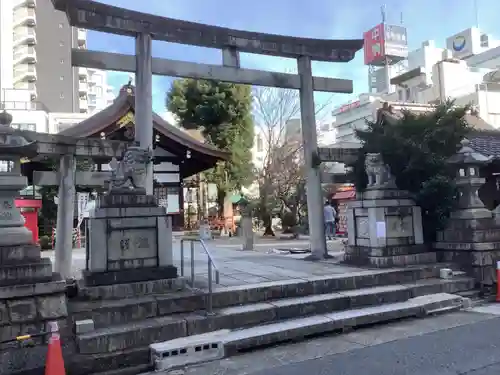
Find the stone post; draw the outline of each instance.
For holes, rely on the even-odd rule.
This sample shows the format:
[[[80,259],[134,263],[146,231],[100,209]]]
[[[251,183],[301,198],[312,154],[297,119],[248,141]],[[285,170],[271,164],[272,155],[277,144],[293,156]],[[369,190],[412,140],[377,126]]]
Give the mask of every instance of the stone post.
[[[152,39],[151,35],[142,33],[137,35],[136,40],[136,71],[135,106],[135,136],[141,148],[146,149],[153,149],[153,123],[152,100]],[[153,184],[153,162],[147,165],[146,190],[146,194],[150,195],[154,195]]]
[[[240,207],[241,218],[240,225],[242,234],[243,242],[243,250],[247,250],[249,251],[254,250],[254,237],[252,217],[251,209],[246,199],[242,198],[238,203]]]
[[[314,160],[314,155],[317,155],[317,137],[315,115],[311,61],[310,57],[303,56],[298,59],[298,70],[301,84],[300,95],[302,139],[304,150],[304,155],[307,172],[306,186],[308,214],[310,237],[310,243],[312,254],[307,258],[311,260],[318,260],[328,257],[326,243],[321,183],[320,171]]]
[[[76,191],[75,184],[76,161],[73,155],[63,155],[60,161],[59,174],[58,204],[57,213],[56,235],[55,256],[55,271],[60,274],[63,279],[68,279],[72,277],[72,255],[73,243],[72,238],[74,215],[74,202]]]

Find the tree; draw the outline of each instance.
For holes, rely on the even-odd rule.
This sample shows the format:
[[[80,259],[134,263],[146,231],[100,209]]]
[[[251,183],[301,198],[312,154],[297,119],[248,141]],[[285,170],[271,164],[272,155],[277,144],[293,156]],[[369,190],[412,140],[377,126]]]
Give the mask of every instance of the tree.
[[[367,179],[364,168],[365,153],[381,153],[384,161],[389,167],[398,187],[415,195],[416,202],[422,209],[424,235],[427,240],[432,240],[436,232],[444,227],[446,220],[454,206],[456,190],[454,184],[454,171],[447,164],[445,160],[457,152],[457,146],[470,129],[464,117],[469,107],[456,107],[450,101],[437,106],[434,110],[420,114],[403,111],[401,119],[394,121],[367,121],[367,130],[357,130],[356,134],[363,144],[356,161],[352,166],[357,190],[362,191],[366,188]]]
[[[253,170],[251,150],[253,146],[254,133],[253,120],[251,113],[252,99],[252,94],[250,86],[215,81],[186,79],[179,79],[174,81],[171,88],[166,97],[166,108],[178,117],[180,126],[186,129],[199,129],[207,141],[218,148],[229,152],[231,156],[229,161],[221,163],[206,174],[207,180],[217,185],[218,192],[219,213],[222,217],[224,199],[226,194],[234,190],[238,190],[252,182]]]
[[[302,137],[300,127],[296,129],[299,133],[287,134],[286,126],[289,121],[300,117],[300,105],[299,90],[264,87],[258,87],[253,90],[254,103],[253,108],[258,135],[262,142],[262,150],[263,156],[261,162],[256,167],[256,176],[259,187],[259,195],[258,214],[264,223],[266,235],[274,235],[271,225],[271,215],[277,210],[282,214],[286,211],[291,213],[298,221],[306,204],[305,193],[305,174],[302,145]],[[331,102],[330,98],[317,107],[316,114],[321,120]]]

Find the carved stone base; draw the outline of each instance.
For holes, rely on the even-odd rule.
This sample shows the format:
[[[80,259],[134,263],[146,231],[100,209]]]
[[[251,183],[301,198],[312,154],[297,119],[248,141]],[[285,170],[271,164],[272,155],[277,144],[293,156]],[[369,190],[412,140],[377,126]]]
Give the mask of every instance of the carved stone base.
[[[67,308],[65,291],[66,287],[65,281],[50,281],[52,282],[26,284],[22,285],[0,286],[0,341],[6,341],[15,338],[16,336],[28,334],[36,334],[46,331],[46,325],[48,321],[61,320],[64,320],[67,316]],[[0,353],[3,349],[12,348],[18,348],[20,343],[14,342],[10,343],[0,344]],[[37,345],[43,343],[45,339],[42,336],[31,340],[31,344]],[[65,330],[66,326],[63,321],[59,324],[61,329],[66,334],[70,333]]]
[[[490,286],[497,283],[496,270],[496,262],[500,260],[500,228],[493,217],[487,217],[467,219],[457,219],[456,216],[448,220],[446,229],[437,233],[437,241],[433,244],[433,248],[437,251],[441,261],[454,263],[462,270],[474,277],[478,285],[483,285]],[[464,212],[464,209],[457,212]]]
[[[497,283],[496,266],[496,262],[500,260],[500,250],[470,251],[454,250],[447,250],[439,252],[440,261],[453,263],[460,267],[461,270],[464,271],[475,279],[476,283],[476,287],[485,286],[492,286]]]
[[[185,289],[187,280],[183,277],[169,278],[165,278],[154,280],[143,281],[124,283],[115,283],[107,285],[98,285],[94,286],[86,285],[83,279],[78,281],[78,288],[77,299],[84,300],[112,300],[130,298],[138,298],[155,294],[166,294],[181,291]]]
[[[53,274],[51,260],[43,257],[42,259],[30,261],[0,265],[0,286],[26,284],[37,282],[48,282],[57,278],[57,275]]]
[[[82,271],[83,279],[86,286],[96,286],[129,283],[154,280],[169,279],[178,277],[177,268],[171,265],[160,267],[148,267],[102,272],[96,272]]]
[[[377,247],[351,246],[347,249],[344,260],[346,263],[361,266],[366,266],[378,268],[397,267],[401,267],[411,265],[435,263],[437,259],[436,253],[427,251],[426,245],[410,245],[408,246],[397,246]]]

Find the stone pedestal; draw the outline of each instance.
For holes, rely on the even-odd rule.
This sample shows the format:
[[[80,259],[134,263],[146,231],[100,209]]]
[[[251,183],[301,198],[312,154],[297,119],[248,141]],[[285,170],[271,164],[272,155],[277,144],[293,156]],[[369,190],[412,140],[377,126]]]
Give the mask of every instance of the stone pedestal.
[[[26,185],[26,178],[16,173],[1,172],[0,177],[0,341],[12,339],[19,335],[36,334],[46,331],[46,325],[49,321],[60,320],[61,327],[66,327],[64,320],[67,316],[67,309],[65,292],[66,284],[58,275],[53,273],[50,259],[41,258],[40,247],[32,242],[32,234],[24,225],[24,219],[19,211],[15,206],[14,201],[18,194]],[[8,344],[0,344],[0,350],[19,346],[16,342]],[[45,339],[40,337],[33,340],[35,344],[40,343]],[[8,365],[17,366],[13,362]],[[0,365],[0,374],[3,371]]]
[[[348,231],[348,247],[344,258],[347,263],[377,267],[405,266],[406,265],[436,262],[436,253],[427,251],[423,239],[421,210],[410,197],[408,193],[394,188],[375,189],[368,190],[363,193],[358,193],[357,200],[348,203],[347,213]]]
[[[177,278],[177,268],[173,266],[172,233],[171,218],[167,216],[165,208],[157,205],[154,196],[141,194],[112,193],[98,198],[95,210],[89,214],[88,227],[87,266],[84,272],[84,282],[86,286],[98,286]]]
[[[437,234],[437,241],[432,245],[438,252],[441,261],[454,263],[469,274],[474,277],[477,282],[482,285],[491,286],[497,283],[496,268],[496,264],[500,259],[500,226],[496,225],[490,211],[490,218],[470,218],[464,219],[450,218],[447,224],[447,228]]]

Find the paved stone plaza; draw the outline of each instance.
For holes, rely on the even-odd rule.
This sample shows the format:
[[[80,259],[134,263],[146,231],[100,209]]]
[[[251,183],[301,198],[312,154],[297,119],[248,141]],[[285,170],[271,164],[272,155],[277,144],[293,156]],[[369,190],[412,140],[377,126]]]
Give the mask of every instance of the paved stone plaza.
[[[236,241],[217,240],[206,242],[220,272],[220,286],[235,286],[249,283],[253,284],[263,282],[302,278],[351,272],[359,270],[359,268],[338,265],[341,253],[341,245],[340,240],[329,241],[330,254],[335,257],[331,260],[320,262],[307,262],[302,259],[308,254],[277,254],[278,249],[304,249],[308,247],[308,241],[269,241],[257,243],[254,251],[241,251],[241,246]],[[205,285],[207,280],[207,254],[196,243],[195,252],[195,271],[196,285],[201,287]],[[81,270],[85,269],[85,248],[73,250],[73,277],[81,279]],[[189,244],[186,244],[184,258],[185,275],[190,276],[191,261]],[[180,268],[180,240],[174,240],[174,253],[175,265]],[[47,251],[41,255],[53,259],[54,251]]]

